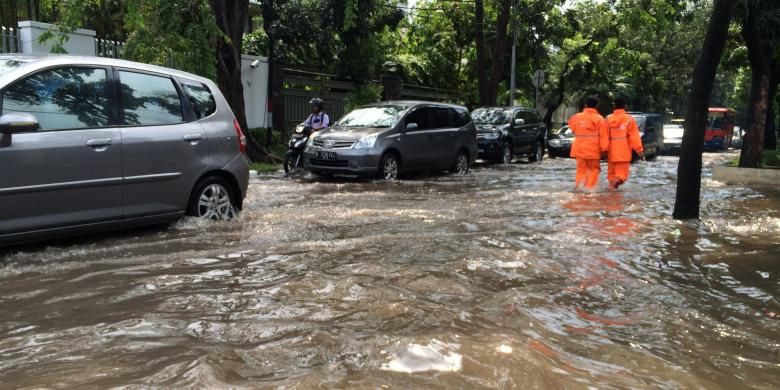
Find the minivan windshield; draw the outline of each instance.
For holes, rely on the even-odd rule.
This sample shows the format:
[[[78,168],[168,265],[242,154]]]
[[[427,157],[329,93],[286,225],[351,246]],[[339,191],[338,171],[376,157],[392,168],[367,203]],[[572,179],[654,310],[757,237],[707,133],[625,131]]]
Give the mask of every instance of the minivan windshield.
[[[511,112],[507,110],[498,108],[478,108],[471,113],[472,119],[475,124],[490,124],[494,125],[501,124],[506,124],[510,122]]]
[[[0,75],[1,75],[20,66],[24,64],[26,62],[13,59],[0,59]]]
[[[399,106],[374,106],[372,107],[365,107],[356,109],[350,112],[339,120],[337,125],[341,127],[390,127],[396,124],[407,107]]]

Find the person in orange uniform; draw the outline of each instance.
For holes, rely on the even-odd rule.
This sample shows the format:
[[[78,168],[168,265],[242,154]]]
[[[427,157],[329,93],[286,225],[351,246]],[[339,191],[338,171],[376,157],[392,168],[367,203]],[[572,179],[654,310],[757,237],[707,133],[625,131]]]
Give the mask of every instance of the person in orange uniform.
[[[621,185],[626,182],[629,176],[630,165],[632,158],[632,149],[640,158],[644,158],[642,142],[635,119],[631,115],[626,113],[626,98],[623,96],[618,96],[614,102],[614,109],[613,113],[607,117],[609,132],[608,173],[609,190],[614,191]]]
[[[577,162],[577,168],[575,182],[575,189],[579,189],[581,185],[586,189],[591,190],[597,185],[600,172],[600,159],[608,150],[609,142],[607,122],[599,113],[596,108],[600,102],[597,97],[588,97],[583,111],[574,115],[569,119],[568,124],[574,133],[575,137],[570,154]]]

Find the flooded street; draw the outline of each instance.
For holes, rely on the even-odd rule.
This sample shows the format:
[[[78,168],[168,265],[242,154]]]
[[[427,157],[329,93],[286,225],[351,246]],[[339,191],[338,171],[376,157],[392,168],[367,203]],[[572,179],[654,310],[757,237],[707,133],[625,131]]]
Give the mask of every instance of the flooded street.
[[[188,219],[171,226],[13,249],[0,254],[0,388],[140,388],[145,386],[223,388],[587,388],[779,388],[780,379],[780,191],[727,186],[709,179],[709,167],[704,178],[702,221],[681,223],[671,219],[677,157],[661,157],[657,162],[637,164],[621,193],[573,194],[574,161],[561,159],[502,167],[478,166],[467,176],[421,176],[395,183],[343,180],[324,182],[286,180],[279,175],[253,177],[244,212],[237,223],[210,223]],[[732,155],[707,154],[706,166]]]

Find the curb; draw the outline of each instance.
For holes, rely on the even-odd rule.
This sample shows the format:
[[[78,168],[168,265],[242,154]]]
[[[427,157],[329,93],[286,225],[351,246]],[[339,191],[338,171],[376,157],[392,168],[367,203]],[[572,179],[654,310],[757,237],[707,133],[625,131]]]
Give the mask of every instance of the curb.
[[[723,166],[714,166],[712,173],[712,179],[721,182],[728,184],[744,184],[767,185],[775,186],[780,184],[780,169],[766,169],[742,168]]]

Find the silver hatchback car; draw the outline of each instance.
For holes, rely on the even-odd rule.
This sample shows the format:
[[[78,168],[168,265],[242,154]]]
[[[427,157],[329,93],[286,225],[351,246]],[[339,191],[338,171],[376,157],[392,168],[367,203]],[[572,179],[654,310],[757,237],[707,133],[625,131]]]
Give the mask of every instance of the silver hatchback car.
[[[305,151],[305,164],[311,172],[319,175],[340,174],[377,177],[388,180],[396,180],[403,172],[429,170],[433,171],[449,169],[452,173],[465,174],[477,156],[476,129],[466,108],[462,106],[422,101],[390,101],[360,107],[347,114],[332,127],[316,133],[311,137]]]
[[[246,139],[226,101],[212,81],[198,76],[170,69],[120,60],[93,57],[0,55],[0,244],[39,240],[66,235],[169,222],[186,214],[216,220],[230,220],[241,209],[248,185],[249,167],[245,155]]]

